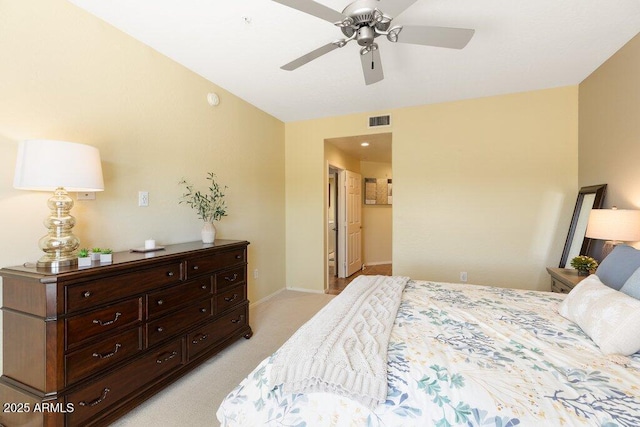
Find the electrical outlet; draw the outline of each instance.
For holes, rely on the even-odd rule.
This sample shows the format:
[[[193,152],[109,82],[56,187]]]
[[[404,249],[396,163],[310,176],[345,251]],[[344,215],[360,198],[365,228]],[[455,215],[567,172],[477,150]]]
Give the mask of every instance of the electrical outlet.
[[[149,206],[149,193],[146,191],[139,191],[138,194],[138,206],[141,207],[145,207]]]
[[[95,200],[96,198],[95,192],[78,192],[77,195],[77,200]]]
[[[467,272],[460,272],[460,281],[463,282],[467,282]]]
[[[258,279],[258,269],[254,269],[253,273],[253,277],[254,279]]]

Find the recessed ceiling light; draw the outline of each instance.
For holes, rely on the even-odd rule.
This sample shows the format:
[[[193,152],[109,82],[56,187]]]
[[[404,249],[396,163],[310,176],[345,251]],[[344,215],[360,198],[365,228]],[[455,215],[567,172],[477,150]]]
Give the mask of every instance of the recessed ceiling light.
[[[369,143],[367,142],[362,142],[360,145],[364,147],[370,146],[369,145]]]

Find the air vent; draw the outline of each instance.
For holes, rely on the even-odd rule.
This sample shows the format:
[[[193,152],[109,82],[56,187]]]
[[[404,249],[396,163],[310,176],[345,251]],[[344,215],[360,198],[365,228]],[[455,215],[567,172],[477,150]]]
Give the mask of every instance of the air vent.
[[[390,115],[382,115],[384,116],[369,117],[369,127],[371,127],[390,126]]]

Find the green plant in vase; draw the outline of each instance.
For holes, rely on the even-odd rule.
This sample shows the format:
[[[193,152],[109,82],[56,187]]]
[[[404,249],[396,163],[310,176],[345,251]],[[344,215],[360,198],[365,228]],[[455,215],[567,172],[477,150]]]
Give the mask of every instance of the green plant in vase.
[[[100,259],[101,248],[97,247],[95,247],[91,249],[90,254],[93,262],[94,261],[99,261]]]
[[[100,263],[111,263],[112,261],[112,255],[113,251],[112,250],[108,248],[103,248],[105,249],[101,249],[100,256]]]
[[[82,267],[91,266],[92,262],[90,255],[89,250],[85,248],[83,248],[78,251],[78,267]]]
[[[185,204],[197,211],[198,217],[205,222],[201,233],[203,243],[214,243],[216,231],[213,221],[219,221],[222,217],[227,216],[227,207],[225,199],[225,193],[227,186],[222,187],[216,180],[215,174],[209,172],[206,179],[211,182],[206,191],[196,190],[192,184],[183,179],[178,183],[185,186],[185,191],[179,200],[179,204]]]
[[[598,266],[598,262],[594,258],[583,255],[574,257],[569,264],[578,271],[578,275],[586,276],[592,273],[596,270]]]

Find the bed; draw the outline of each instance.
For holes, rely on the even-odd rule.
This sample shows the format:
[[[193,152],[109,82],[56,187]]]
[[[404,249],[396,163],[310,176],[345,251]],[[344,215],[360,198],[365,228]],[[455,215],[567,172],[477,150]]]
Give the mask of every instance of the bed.
[[[617,345],[628,346],[630,341],[640,349],[640,343],[623,336],[605,353],[594,340],[600,343],[618,333],[619,325],[630,329],[640,313],[640,301],[625,295],[628,306],[613,318],[614,326],[596,321],[595,329],[579,318],[592,314],[599,319],[609,318],[611,306],[594,307],[610,297],[598,291],[622,293],[603,285],[595,274],[582,282],[567,298],[562,294],[474,285],[430,282],[396,277],[395,282],[404,281],[382,356],[385,367],[385,388],[382,400],[366,402],[335,385],[322,389],[322,379],[311,388],[308,384],[297,390],[280,381],[282,365],[306,358],[285,345],[264,361],[226,397],[216,413],[222,426],[498,426],[640,426],[640,352],[622,355]],[[313,356],[331,349],[313,348],[313,326],[308,325],[316,320],[325,325],[336,320],[332,312],[344,297],[343,310],[350,310],[360,296],[344,295],[353,285],[353,292],[368,292],[375,283],[387,280],[374,276],[362,276],[360,283],[354,282],[290,338]],[[367,353],[379,343],[363,339],[361,345]],[[347,370],[353,361],[348,360],[337,371]],[[293,358],[280,360],[281,353],[289,353]],[[382,317],[380,310],[374,309],[372,318]],[[344,326],[337,323],[326,327],[338,330]],[[330,355],[330,364],[342,363],[332,359],[341,355]],[[376,324],[374,336],[383,328]],[[354,355],[342,354],[349,360]]]

